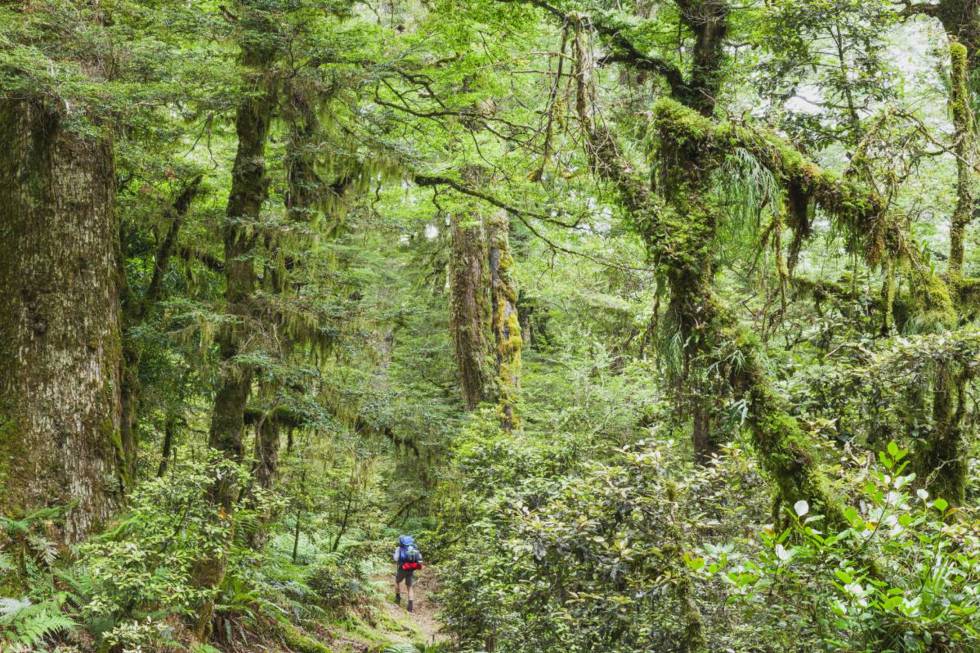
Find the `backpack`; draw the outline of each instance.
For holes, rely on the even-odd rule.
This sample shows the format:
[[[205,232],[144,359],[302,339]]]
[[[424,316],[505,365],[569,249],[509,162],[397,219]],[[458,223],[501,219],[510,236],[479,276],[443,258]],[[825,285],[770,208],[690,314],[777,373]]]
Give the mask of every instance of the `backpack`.
[[[422,556],[420,551],[411,536],[403,536],[399,538],[399,544],[398,561],[400,568],[406,571],[422,569]]]

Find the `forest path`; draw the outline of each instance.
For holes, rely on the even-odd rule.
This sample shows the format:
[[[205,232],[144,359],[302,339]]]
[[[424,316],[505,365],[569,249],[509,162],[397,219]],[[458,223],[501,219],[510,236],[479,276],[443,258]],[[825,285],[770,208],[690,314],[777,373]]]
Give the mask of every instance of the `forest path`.
[[[375,583],[383,586],[385,599],[383,604],[386,614],[395,623],[409,626],[404,633],[390,633],[393,642],[417,643],[421,640],[428,646],[449,640],[441,631],[442,625],[437,616],[438,607],[432,596],[438,589],[438,573],[433,567],[427,567],[416,573],[414,591],[414,612],[410,613],[406,610],[407,597],[403,591],[401,606],[393,602],[394,587],[393,572],[389,574],[378,573],[372,577]]]

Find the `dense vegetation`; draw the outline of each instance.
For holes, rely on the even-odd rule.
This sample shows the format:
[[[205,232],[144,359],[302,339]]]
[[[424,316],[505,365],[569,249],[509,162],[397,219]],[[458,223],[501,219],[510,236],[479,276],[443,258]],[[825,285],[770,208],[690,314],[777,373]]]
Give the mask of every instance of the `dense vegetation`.
[[[977,111],[980,107],[980,0],[19,0],[0,3],[0,620],[0,650],[72,653],[264,651],[677,652],[738,651],[968,652],[980,649],[980,476],[978,430],[980,275]],[[442,636],[391,604],[391,552],[399,533],[414,533],[425,554]]]

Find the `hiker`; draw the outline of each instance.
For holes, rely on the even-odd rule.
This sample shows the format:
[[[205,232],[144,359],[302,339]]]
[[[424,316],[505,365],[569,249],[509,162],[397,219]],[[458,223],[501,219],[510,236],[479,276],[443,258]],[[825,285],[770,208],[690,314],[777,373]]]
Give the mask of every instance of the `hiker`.
[[[422,556],[420,551],[411,535],[401,535],[398,541],[398,545],[393,555],[393,559],[396,564],[395,587],[395,604],[400,604],[401,598],[400,586],[403,580],[407,588],[407,612],[413,612],[414,604],[414,575],[415,571],[422,568]]]

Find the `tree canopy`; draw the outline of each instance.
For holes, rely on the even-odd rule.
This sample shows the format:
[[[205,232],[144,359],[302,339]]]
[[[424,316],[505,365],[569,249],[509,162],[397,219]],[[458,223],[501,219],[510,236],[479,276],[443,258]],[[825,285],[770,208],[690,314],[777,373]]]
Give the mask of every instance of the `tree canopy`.
[[[662,652],[751,651],[968,652],[980,648],[980,480],[977,401],[980,369],[980,193],[976,117],[980,104],[980,1],[956,0],[23,0],[0,6],[0,407],[0,650],[74,653],[261,651]],[[391,603],[392,549],[409,532],[425,553],[416,614]]]

